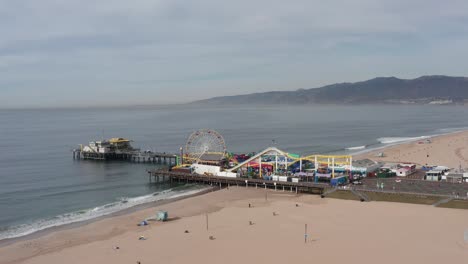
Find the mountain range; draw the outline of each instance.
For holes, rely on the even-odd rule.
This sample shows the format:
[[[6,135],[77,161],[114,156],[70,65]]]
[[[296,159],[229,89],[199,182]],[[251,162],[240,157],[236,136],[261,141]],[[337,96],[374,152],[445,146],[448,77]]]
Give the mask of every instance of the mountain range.
[[[468,77],[455,77],[439,75],[432,75],[411,79],[401,79],[394,77],[380,77],[361,82],[347,83],[337,83],[317,88],[305,89],[301,89],[294,91],[277,91],[231,96],[216,97],[208,99],[192,102],[194,104],[226,105],[249,104],[359,104],[380,103],[403,104],[463,104],[468,103]]]

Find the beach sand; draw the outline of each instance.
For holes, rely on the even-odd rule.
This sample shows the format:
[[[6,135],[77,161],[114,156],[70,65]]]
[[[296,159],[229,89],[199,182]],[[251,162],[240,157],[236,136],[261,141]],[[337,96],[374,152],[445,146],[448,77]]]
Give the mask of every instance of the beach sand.
[[[439,263],[443,262],[464,263],[468,260],[468,243],[464,243],[464,231],[468,229],[468,211],[464,210],[437,208],[430,206],[380,202],[363,203],[354,201],[331,199],[322,199],[316,195],[297,195],[293,193],[269,190],[265,201],[265,191],[261,189],[238,187],[226,189],[174,202],[162,206],[175,219],[162,223],[151,222],[149,226],[141,227],[135,226],[140,220],[154,214],[158,208],[153,208],[102,220],[81,227],[54,232],[36,239],[18,242],[0,249],[0,263],[138,263],[237,263],[241,262],[248,263],[309,263],[313,262],[336,263],[341,260],[350,263]],[[305,224],[307,224],[307,243],[305,243]],[[205,216],[208,215],[208,230]],[[147,240],[138,240],[143,235]]]
[[[287,192],[240,187],[233,187],[121,215],[106,218],[80,226],[46,233],[38,237],[27,238],[0,247],[0,263],[35,263],[39,264],[70,263],[159,263],[291,263],[309,263],[313,262],[336,263],[340,261],[348,263],[466,263],[468,259],[468,241],[464,242],[464,231],[468,232],[468,210],[438,208],[426,205],[380,202],[363,203],[354,201],[322,198],[316,195],[298,195]],[[419,164],[444,165],[455,168],[468,166],[468,131],[433,138],[431,144],[408,143],[364,154],[354,158],[368,158],[380,160],[413,162]],[[150,222],[149,226],[140,227],[136,226],[141,220],[154,215],[160,209],[168,210],[171,220],[167,222]],[[375,154],[382,151],[387,155],[383,158],[376,158]],[[307,243],[305,243],[305,224],[307,224]],[[138,240],[143,235],[147,240]],[[208,231],[206,218],[208,214]]]
[[[464,131],[446,135],[438,136],[431,138],[431,143],[422,144],[418,142],[423,142],[426,140],[421,140],[403,144],[388,147],[388,148],[377,150],[363,154],[353,156],[354,159],[360,159],[367,158],[378,161],[395,162],[406,162],[415,163],[421,165],[441,165],[456,169],[462,168],[468,170],[468,131]],[[380,158],[376,156],[379,152],[383,152],[385,156]]]

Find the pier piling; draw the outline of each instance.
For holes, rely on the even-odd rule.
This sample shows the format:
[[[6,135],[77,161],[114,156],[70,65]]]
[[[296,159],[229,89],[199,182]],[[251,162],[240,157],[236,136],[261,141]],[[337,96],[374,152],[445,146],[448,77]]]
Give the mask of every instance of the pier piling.
[[[288,186],[292,193],[294,186],[296,194],[300,192],[317,194],[321,194],[326,186],[326,184],[307,182],[301,182],[297,183],[293,182],[276,182],[270,180],[266,181],[262,179],[247,179],[238,177],[234,178],[201,175],[192,173],[171,171],[167,170],[159,169],[157,170],[148,171],[148,173],[154,177],[156,183],[169,181],[172,182],[180,182],[191,183],[206,184],[222,188],[234,185],[248,187],[249,184],[254,185],[257,189],[259,184],[263,184],[265,191],[269,188],[276,190],[281,187],[284,192]]]

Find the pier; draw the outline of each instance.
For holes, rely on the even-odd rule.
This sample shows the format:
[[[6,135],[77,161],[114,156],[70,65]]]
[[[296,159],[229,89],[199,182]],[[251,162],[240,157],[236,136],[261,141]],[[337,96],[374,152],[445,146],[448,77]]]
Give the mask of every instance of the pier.
[[[171,166],[178,164],[178,156],[174,154],[170,154],[150,151],[141,151],[140,149],[132,147],[130,143],[131,140],[123,138],[110,138],[112,139],[90,142],[87,146],[80,145],[80,149],[73,149],[73,158],[83,160],[99,160],[103,161],[108,160],[116,160],[147,163],[167,164]]]
[[[154,183],[171,182],[176,182],[206,184],[219,187],[240,186],[279,190],[300,193],[312,193],[326,196],[325,191],[334,186],[344,185],[363,200],[368,200],[361,192],[384,192],[417,195],[440,195],[450,197],[468,197],[468,185],[462,182],[464,175],[459,175],[460,183],[437,181],[422,180],[423,175],[417,176],[421,179],[409,179],[410,177],[387,178],[389,175],[380,175],[374,172],[384,165],[371,160],[353,161],[353,157],[349,155],[320,155],[316,154],[303,156],[287,152],[273,146],[257,153],[241,154],[227,154],[224,140],[218,132],[208,129],[202,129],[194,132],[189,136],[184,148],[180,147],[180,155],[141,150],[130,145],[132,141],[124,138],[113,138],[106,140],[94,141],[73,151],[73,159],[98,160],[117,160],[143,163],[166,164],[170,169],[157,169],[148,171],[149,181]],[[406,168],[408,164],[398,164],[392,169]],[[416,165],[410,164],[413,171]]]
[[[126,151],[122,151],[109,153],[89,152],[85,152],[79,149],[73,149],[73,159],[82,160],[99,160],[103,161],[108,160],[114,160],[127,161],[140,163],[168,164],[166,165],[177,165],[178,161],[178,156],[175,154],[162,153],[152,152],[144,152],[132,150]]]
[[[308,182],[287,182],[258,179],[240,178],[229,177],[211,176],[185,172],[178,172],[160,169],[148,171],[149,182],[161,183],[168,181],[175,183],[179,182],[184,183],[190,183],[205,184],[214,186],[218,186],[221,188],[232,186],[241,186],[267,189],[273,189],[277,191],[283,191],[299,193],[308,193],[321,195],[329,185],[327,184]]]

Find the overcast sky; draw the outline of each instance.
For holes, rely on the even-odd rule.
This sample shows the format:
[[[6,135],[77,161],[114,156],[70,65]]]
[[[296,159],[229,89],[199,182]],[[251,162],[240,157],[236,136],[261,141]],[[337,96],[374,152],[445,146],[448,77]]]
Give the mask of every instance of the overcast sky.
[[[337,82],[364,80],[379,76],[392,76],[410,78],[433,74],[468,76],[468,1],[410,0],[302,1],[266,0],[233,1],[205,0],[193,1],[167,0],[0,0],[0,107],[40,107],[135,104],[155,104],[185,102],[209,97],[275,90],[295,90],[301,88],[312,88]]]

